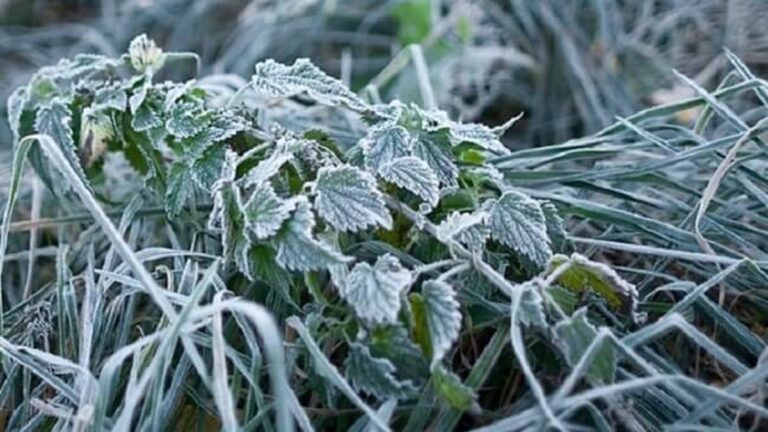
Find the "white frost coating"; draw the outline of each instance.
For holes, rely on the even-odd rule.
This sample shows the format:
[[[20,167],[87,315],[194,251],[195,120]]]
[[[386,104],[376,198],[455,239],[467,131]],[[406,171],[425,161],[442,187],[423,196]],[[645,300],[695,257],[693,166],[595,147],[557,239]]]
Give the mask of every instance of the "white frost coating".
[[[461,327],[462,317],[460,310],[460,305],[456,298],[456,293],[451,285],[443,281],[437,280],[429,280],[422,285],[422,294],[426,305],[430,339],[432,347],[432,355],[431,366],[433,367],[439,363],[452,347],[454,343],[458,338]]]
[[[396,258],[387,254],[380,257],[373,266],[363,262],[356,264],[349,275],[345,284],[340,289],[340,294],[352,307],[360,319],[379,324],[396,322],[401,304],[400,296],[403,291],[412,281],[412,274],[402,266]]]
[[[347,232],[354,232],[376,225],[389,229],[392,224],[392,218],[385,205],[382,195],[376,186],[375,179],[370,174],[350,165],[343,165],[338,167],[324,167],[319,170],[317,178],[315,206],[320,216],[336,229]]]
[[[507,191],[492,205],[486,221],[490,229],[492,238],[497,241],[525,256],[539,266],[544,266],[552,256],[550,245],[550,240],[547,234],[546,220],[540,205],[537,201],[518,191]]]

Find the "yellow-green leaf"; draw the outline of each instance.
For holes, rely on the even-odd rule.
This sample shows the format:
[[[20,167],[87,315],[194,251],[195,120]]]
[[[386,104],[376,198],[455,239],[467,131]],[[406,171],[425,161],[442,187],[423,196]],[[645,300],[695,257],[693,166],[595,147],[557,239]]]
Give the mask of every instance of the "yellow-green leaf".
[[[634,310],[637,294],[635,286],[621,278],[613,269],[604,264],[592,261],[579,254],[574,254],[569,257],[559,254],[552,257],[545,274],[550,275],[564,265],[568,265],[568,269],[562,270],[556,280],[558,284],[572,291],[580,293],[587,291],[591,291],[605,300],[612,309],[624,313],[628,313]]]

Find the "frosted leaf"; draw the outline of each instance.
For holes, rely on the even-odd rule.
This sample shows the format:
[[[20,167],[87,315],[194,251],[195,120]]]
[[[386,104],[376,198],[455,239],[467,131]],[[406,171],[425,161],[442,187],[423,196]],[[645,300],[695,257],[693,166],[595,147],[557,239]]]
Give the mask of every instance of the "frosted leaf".
[[[246,128],[246,121],[240,116],[224,111],[218,111],[211,121],[207,128],[208,133],[210,136],[212,141],[217,142],[228,139]]]
[[[414,142],[413,154],[427,163],[427,164],[436,174],[440,183],[446,186],[455,186],[459,171],[454,161],[454,158],[448,141],[443,132],[430,134],[421,134],[419,138]]]
[[[186,201],[193,190],[193,184],[190,177],[190,170],[183,164],[179,163],[175,163],[170,170],[165,197],[165,206],[166,212],[171,218],[179,215]]]
[[[422,160],[413,156],[409,156],[393,160],[381,166],[379,170],[379,175],[386,180],[417,195],[432,206],[436,205],[439,199],[439,186],[437,177],[430,167]]]
[[[131,95],[128,100],[130,112],[135,114],[138,110],[138,109],[144,102],[147,97],[150,85],[149,81],[145,81],[140,88]]]
[[[268,157],[260,161],[256,166],[249,170],[246,174],[240,181],[243,187],[245,188],[260,184],[268,180],[278,173],[280,169],[286,162],[290,161],[294,156],[290,153],[282,150],[278,148]]]
[[[14,145],[19,138],[19,132],[22,114],[26,105],[29,100],[29,90],[25,87],[18,87],[7,100],[7,107],[6,111],[10,128],[13,135],[13,143]]]
[[[187,102],[181,102],[174,105],[166,114],[168,118],[165,122],[165,126],[169,133],[178,138],[186,138],[198,134],[206,129],[211,118],[211,113],[200,108],[198,104]]]
[[[407,269],[403,268],[397,258],[387,254],[380,257],[373,266],[364,262],[356,264],[350,273],[345,284],[340,289],[340,294],[351,306],[359,317],[364,320],[375,323],[395,323],[401,306],[401,293],[412,281],[412,275]]]
[[[514,117],[499,127],[491,128],[481,124],[467,123],[462,123],[451,120],[445,112],[440,110],[425,110],[412,104],[407,107],[406,111],[415,118],[419,120],[419,128],[431,133],[447,133],[452,146],[467,142],[474,144],[486,150],[499,154],[507,154],[510,152],[499,139],[521,116]]]
[[[277,260],[280,265],[289,270],[302,271],[321,270],[340,263],[350,262],[351,258],[345,256],[339,252],[334,250],[328,245],[320,242],[312,236],[312,230],[315,224],[314,216],[311,209],[310,204],[304,196],[298,196],[296,200],[296,208],[292,216],[279,232],[276,239],[278,251]]]
[[[112,86],[98,89],[95,94],[94,99],[94,105],[100,107],[104,107],[120,111],[126,111],[128,100],[126,92],[121,88],[117,86]]]
[[[523,255],[539,266],[544,266],[552,255],[545,218],[539,203],[526,195],[517,191],[508,191],[501,196],[491,207],[487,222],[493,239]]]
[[[46,100],[55,94],[64,95],[71,95],[72,88],[86,81],[103,72],[112,71],[122,63],[117,60],[108,58],[102,55],[92,54],[79,54],[71,59],[61,59],[56,65],[43,67],[34,75],[30,83],[31,93],[39,100]]]
[[[487,150],[500,154],[509,154],[510,152],[499,139],[499,136],[490,128],[481,124],[465,124],[452,122],[451,127],[451,135],[455,145],[464,142],[469,142],[477,145]]]
[[[515,287],[524,291],[521,296],[520,304],[517,313],[517,321],[526,326],[543,328],[547,326],[546,316],[544,310],[543,299],[534,281],[529,281]]]
[[[54,99],[51,102],[40,107],[37,113],[35,121],[35,129],[40,133],[49,135],[64,149],[74,149],[75,145],[73,138],[72,123],[72,114],[67,104],[62,99]]]
[[[226,261],[234,259],[239,270],[250,278],[251,274],[250,261],[247,256],[252,245],[245,233],[245,226],[241,193],[239,189],[234,186],[233,181],[236,173],[237,161],[237,153],[228,150],[225,154],[220,176],[213,187],[213,206],[208,223],[208,228],[221,233],[222,241],[223,255]]]
[[[189,95],[195,84],[195,80],[189,80],[182,84],[175,84],[172,88],[168,90],[165,96],[163,104],[166,111],[171,110],[176,103],[186,95]],[[192,98],[194,99],[201,100],[198,98]]]
[[[482,181],[487,182],[497,187],[498,189],[503,190],[507,189],[504,184],[504,175],[495,167],[491,165],[486,165],[482,166],[474,166],[467,169],[467,171],[477,178],[482,179]]]
[[[432,382],[436,395],[451,408],[461,411],[480,412],[480,409],[477,403],[477,394],[472,388],[462,383],[460,378],[455,373],[440,366],[432,370]]]
[[[586,307],[575,312],[573,316],[558,323],[554,329],[555,343],[564,354],[567,364],[572,367],[577,364],[597,335],[597,329],[587,320]],[[586,374],[589,379],[605,383],[614,382],[616,366],[616,355],[611,344],[603,343],[592,359]]]
[[[563,265],[568,265],[567,269],[561,272],[556,280],[558,284],[576,293],[588,291],[593,292],[604,299],[612,309],[625,313],[630,313],[635,311],[638,293],[636,287],[622,278],[614,269],[602,263],[593,261],[579,254],[574,253],[569,257],[559,254],[552,257],[548,264],[545,274],[550,275]]]
[[[192,165],[191,173],[193,179],[201,189],[208,191],[218,179],[222,168],[224,156],[226,149],[222,146],[211,146],[197,157]]]
[[[131,120],[131,126],[135,131],[140,132],[159,127],[163,125],[162,112],[160,107],[154,102],[156,102],[153,97],[149,96],[134,110],[134,114]]]
[[[521,111],[517,116],[511,117],[504,123],[500,125],[490,128],[493,133],[497,136],[500,137],[505,134],[507,130],[508,130],[518,122],[524,116],[524,112]]]
[[[253,245],[249,239],[243,234],[236,238],[236,243],[234,249],[234,261],[239,271],[250,280],[254,280],[254,270],[251,253]]]
[[[369,174],[349,165],[344,165],[337,167],[325,167],[320,169],[317,177],[315,206],[320,216],[339,231],[354,232],[368,227],[377,225],[389,229],[392,224],[392,218],[386,207],[381,193],[377,190],[374,178]]]
[[[454,289],[448,283],[438,280],[430,280],[423,283],[422,288],[422,294],[427,310],[427,319],[432,349],[432,355],[431,366],[433,367],[440,362],[458,338],[461,327],[462,317]]]
[[[208,224],[208,229],[215,231],[224,230],[226,223],[226,214],[228,201],[236,199],[235,205],[241,207],[239,203],[240,198],[238,193],[233,195],[229,193],[236,190],[231,185],[236,173],[237,159],[237,155],[234,151],[228,150],[224,153],[222,165],[218,175],[218,179],[212,186],[213,207],[210,214]]]
[[[207,124],[205,128],[193,135],[181,140],[182,150],[187,157],[193,160],[197,160],[214,144],[228,139],[244,129],[246,125],[244,120],[239,116],[221,112],[216,112]]]
[[[59,98],[56,98],[38,109],[34,125],[36,131],[42,134],[49,135],[58,145],[64,155],[78,176],[86,185],[90,185],[84,172],[81,166],[73,136],[72,123],[72,114],[69,107],[65,101]]]
[[[271,58],[256,65],[254,74],[252,78],[253,89],[269,97],[282,98],[292,97],[301,94],[305,94],[312,99],[324,105],[337,106],[343,104],[352,109],[364,111],[368,109],[368,105],[339,80],[331,77],[318,68],[307,59],[298,59],[290,66],[276,62]]]
[[[370,128],[367,134],[360,142],[360,146],[362,147],[366,165],[375,171],[379,170],[382,166],[398,158],[409,155],[413,145],[411,138],[406,129],[391,122],[386,122]]]
[[[453,239],[459,241],[463,245],[473,250],[478,250],[482,249],[490,233],[484,223],[486,213],[478,211],[473,213],[464,213],[454,212],[447,217],[437,228],[437,235],[440,240],[444,241],[449,239]]]
[[[337,264],[328,267],[329,274],[333,283],[337,288],[342,289],[347,279],[349,274],[349,270],[347,264]]]
[[[547,225],[547,233],[553,244],[555,251],[560,251],[565,247],[567,240],[567,234],[564,226],[564,222],[555,205],[549,201],[541,201],[541,206]]]
[[[283,222],[288,218],[295,203],[292,201],[282,199],[277,196],[271,184],[266,182],[256,187],[245,204],[243,210],[246,226],[256,239],[262,240],[272,236],[279,230]]]
[[[418,390],[410,380],[401,381],[394,375],[396,368],[389,359],[373,357],[368,347],[354,341],[350,346],[350,351],[345,363],[345,375],[357,392],[363,392],[380,399],[392,398],[405,399],[413,397]]]
[[[436,132],[450,129],[452,122],[445,111],[434,109],[425,110],[414,103],[410,103],[405,110],[405,112],[411,115],[417,123],[415,124],[421,129],[431,132]]]

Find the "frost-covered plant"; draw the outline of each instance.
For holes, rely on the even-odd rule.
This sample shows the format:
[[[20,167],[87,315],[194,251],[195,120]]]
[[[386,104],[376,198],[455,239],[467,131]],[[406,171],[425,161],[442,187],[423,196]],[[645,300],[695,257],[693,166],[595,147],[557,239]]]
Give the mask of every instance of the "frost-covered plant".
[[[477,393],[497,363],[520,372],[531,390],[529,403],[544,416],[524,424],[562,426],[561,415],[574,407],[563,393],[548,401],[537,374],[556,368],[575,368],[570,380],[584,378],[589,385],[609,385],[617,378],[617,352],[597,327],[610,318],[612,325],[630,327],[638,323],[635,288],[607,266],[570,252],[557,208],[517,187],[487,161],[509,155],[499,137],[515,120],[495,128],[452,121],[445,113],[395,101],[385,104],[368,102],[304,59],[287,66],[270,60],[258,64],[249,83],[234,91],[206,80],[181,82],[159,81],[163,66],[181,55],[164,52],[143,35],[132,42],[128,54],[116,59],[84,54],[41,70],[8,100],[9,119],[17,140],[15,179],[26,156],[60,203],[80,198],[115,246],[104,257],[87,252],[86,263],[67,262],[64,250],[58,260],[57,290],[42,288],[23,302],[57,304],[30,318],[9,307],[2,328],[3,373],[8,384],[20,381],[19,366],[31,370],[38,406],[34,419],[81,427],[158,427],[182,415],[189,404],[211,410],[206,398],[211,398],[222,427],[275,425],[258,412],[269,409],[260,386],[261,351],[244,317],[256,323],[264,341],[278,412],[277,427],[288,427],[288,411],[302,427],[339,425],[387,428],[387,422],[416,429],[430,422],[438,430],[455,428],[464,413],[481,413]],[[162,204],[168,227],[182,226],[183,239],[169,238],[173,253],[150,247],[136,255],[101,209],[126,206],[123,232],[138,210],[135,195],[140,189],[143,200]],[[123,330],[120,340],[105,341],[103,335],[131,324],[139,296],[147,294],[153,303],[138,334]],[[226,298],[227,290],[248,300],[266,301],[285,330],[286,342],[278,348],[271,324],[254,304]],[[352,406],[352,415],[330,420],[315,412]],[[14,198],[9,200],[5,214],[0,254],[4,253]],[[15,425],[33,414],[26,402],[14,407]],[[515,365],[498,361],[510,335]],[[76,350],[67,347],[67,329],[83,331]],[[85,295],[74,291],[71,272],[84,274]],[[67,321],[79,300],[84,327]],[[407,406],[418,399],[418,405],[434,405],[437,416]],[[10,340],[25,319],[31,335]],[[605,402],[618,410],[627,402],[611,395]],[[147,274],[143,260],[165,259]],[[541,343],[525,345],[523,329]],[[42,400],[49,385],[61,395]],[[125,260],[125,267],[114,267],[115,252]],[[40,362],[67,367],[50,372]],[[29,350],[50,344],[51,354]],[[104,333],[93,332],[91,316]],[[60,378],[62,370],[69,370],[73,378]],[[407,414],[393,412],[399,402]],[[132,355],[132,368],[121,366]],[[161,414],[154,405],[171,408]]]

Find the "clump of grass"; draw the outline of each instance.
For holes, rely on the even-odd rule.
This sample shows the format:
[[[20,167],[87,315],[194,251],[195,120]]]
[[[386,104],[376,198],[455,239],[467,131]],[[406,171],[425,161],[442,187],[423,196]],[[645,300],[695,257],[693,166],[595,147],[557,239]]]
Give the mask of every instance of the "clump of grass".
[[[698,427],[758,426],[765,415],[759,384],[765,377],[762,335],[743,317],[760,316],[764,305],[759,289],[764,281],[762,138],[766,85],[729,53],[734,70],[713,94],[681,77],[699,96],[629,116],[596,135],[555,146],[511,152],[499,140],[516,118],[496,128],[455,121],[435,107],[434,93],[418,48],[414,48],[422,105],[363,98],[304,59],[289,65],[269,60],[258,64],[249,82],[218,76],[179,82],[156,80],[163,67],[195,56],[165,52],[143,35],[119,58],[85,55],[41,70],[9,99],[9,120],[17,140],[0,241],[2,420],[6,429],[163,429],[205,424],[226,429],[478,429],[485,430]],[[27,160],[61,210],[37,209],[48,221],[12,222],[18,189]],[[25,267],[8,250],[26,229],[33,233]],[[676,115],[701,106],[696,125],[681,126]],[[51,274],[35,274],[35,264],[46,260]]]

